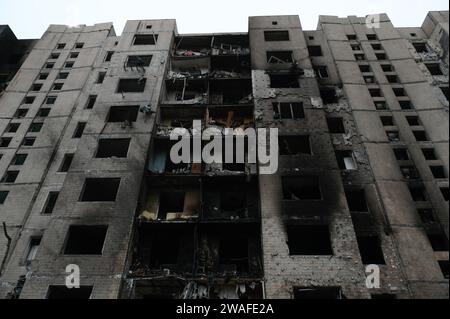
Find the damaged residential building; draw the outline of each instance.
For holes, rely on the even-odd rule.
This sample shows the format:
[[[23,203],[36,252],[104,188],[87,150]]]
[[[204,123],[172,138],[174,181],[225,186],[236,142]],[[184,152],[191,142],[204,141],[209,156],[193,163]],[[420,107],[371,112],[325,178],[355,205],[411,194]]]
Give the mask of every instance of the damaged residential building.
[[[386,14],[379,14],[379,24],[366,25],[366,17],[320,16],[316,31],[303,30],[298,16],[250,17],[248,33],[179,34],[175,20],[150,20],[128,21],[121,35],[117,36],[111,23],[72,27],[52,24],[37,42],[0,98],[0,298],[97,299],[375,299],[448,298],[449,279],[448,226],[449,193],[448,94],[448,11],[430,12],[421,27],[395,28]],[[213,162],[195,161],[177,164],[171,161],[170,151],[177,142],[169,137],[181,127],[191,133],[190,146],[194,145],[198,129],[234,130],[233,146],[249,141],[239,133],[247,129],[278,128],[279,167],[275,175],[262,174],[260,164],[239,161],[238,156]],[[380,289],[366,286],[367,266],[376,265],[380,270]],[[81,288],[67,289],[66,277],[74,265],[79,269]]]

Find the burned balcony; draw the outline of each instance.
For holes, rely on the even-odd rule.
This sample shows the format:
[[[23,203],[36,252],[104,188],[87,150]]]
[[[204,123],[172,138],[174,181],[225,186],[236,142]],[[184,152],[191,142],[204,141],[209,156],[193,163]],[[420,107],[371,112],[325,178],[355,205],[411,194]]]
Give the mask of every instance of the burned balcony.
[[[224,79],[226,80],[215,80],[210,83],[210,103],[214,105],[225,104],[225,105],[242,104],[251,104],[252,100],[252,83],[250,79],[240,79],[231,81]]]
[[[224,56],[242,56],[250,54],[249,43],[249,38],[247,34],[232,34],[228,35],[224,34],[225,35],[214,35],[212,41],[212,55],[215,56],[221,55]]]
[[[203,211],[202,218],[209,220],[227,220],[231,221],[248,220],[257,218],[259,214],[258,198],[257,191],[257,182],[252,178],[249,182],[243,177],[220,177],[216,178],[208,178],[203,181]]]
[[[240,128],[244,130],[254,125],[254,121],[253,106],[231,106],[229,107],[209,107],[208,109],[206,122],[207,126],[212,127],[216,127],[220,129],[227,128],[234,128],[232,129]]]
[[[160,110],[160,122],[157,133],[159,136],[163,136],[168,137],[173,130],[179,128],[183,128],[187,129],[191,131],[193,127],[193,121],[196,120],[204,122],[206,114],[206,108],[203,106],[186,108],[177,106],[175,107],[162,107]]]
[[[211,78],[216,79],[251,78],[251,62],[249,56],[242,56],[238,55],[234,56],[224,55],[214,56],[211,59]]]
[[[180,36],[175,39],[174,47],[173,51],[173,55],[179,57],[191,58],[192,57],[207,56],[211,54],[211,50],[212,36]]]
[[[208,84],[206,80],[200,79],[189,79],[186,78],[182,79],[166,80],[166,95],[164,103],[167,104],[204,104],[208,103]]]
[[[210,61],[209,57],[203,57],[201,56],[190,59],[186,59],[178,57],[173,57],[171,60],[171,67],[167,77],[169,80],[182,79],[200,79],[209,77],[210,67]]]

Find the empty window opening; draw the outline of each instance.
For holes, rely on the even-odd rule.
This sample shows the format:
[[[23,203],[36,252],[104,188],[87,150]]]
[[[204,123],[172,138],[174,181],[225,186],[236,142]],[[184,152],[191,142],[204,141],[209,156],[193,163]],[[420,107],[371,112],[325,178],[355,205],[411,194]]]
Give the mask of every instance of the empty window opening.
[[[444,200],[448,202],[449,200],[450,193],[449,188],[450,187],[441,187],[440,190],[444,199]]]
[[[359,65],[360,71],[363,73],[368,73],[372,72],[370,65]]]
[[[126,158],[127,156],[130,143],[131,139],[100,139],[98,148],[95,158],[109,158],[113,157],[122,158]]]
[[[449,101],[449,87],[447,86],[445,87],[440,87],[440,88],[442,92],[446,98],[447,101]]]
[[[449,278],[449,261],[447,260],[441,260],[443,261],[438,261],[439,265],[439,266],[444,277],[444,278],[448,280]]]
[[[54,60],[59,58],[60,54],[58,53],[51,53],[50,57],[48,58]]]
[[[369,94],[370,92],[371,97],[382,97],[382,94],[380,89],[372,88],[374,89],[369,89]]]
[[[411,102],[412,101],[406,100],[401,100],[403,101],[399,101],[399,102],[401,109],[406,110],[412,109],[413,108]]]
[[[282,177],[283,199],[292,201],[313,200],[322,200],[322,195],[320,187],[320,182],[318,177],[314,176],[308,177],[304,177],[286,176]]]
[[[317,77],[321,79],[324,78],[328,78],[329,76],[328,70],[327,66],[314,66],[314,70]]]
[[[68,172],[72,163],[74,156],[74,154],[65,154],[61,165],[59,171],[60,172]]]
[[[27,115],[28,111],[28,109],[18,109],[16,112],[14,117],[17,118],[23,118]]]
[[[31,91],[40,91],[43,85],[41,84],[33,84],[31,88]]]
[[[356,34],[348,34],[347,37],[348,40],[357,40],[357,38]]]
[[[242,273],[247,273],[249,269],[248,239],[242,236],[231,238],[227,236],[220,239],[219,250],[219,262],[223,269],[236,269],[237,272]]]
[[[58,78],[57,79],[63,80],[68,78],[69,72],[61,72],[58,74]]]
[[[2,137],[0,140],[0,147],[1,147],[5,148],[9,146],[12,140],[12,138],[8,137]]]
[[[386,134],[388,139],[390,143],[396,143],[400,142],[400,138],[399,131],[387,131]]]
[[[289,254],[292,256],[328,256],[333,255],[333,252],[331,244],[330,231],[328,225],[289,225],[287,228]]]
[[[6,201],[7,198],[9,194],[9,191],[0,191],[0,205],[3,205]]]
[[[40,123],[32,123],[30,126],[30,127],[28,131],[33,133],[37,133],[40,132],[43,126],[43,123],[39,122]]]
[[[400,97],[404,97],[406,96],[406,92],[405,92],[404,88],[393,88],[393,93],[394,91],[395,96]]]
[[[96,83],[98,84],[102,84],[103,83],[106,76],[106,72],[99,72],[98,75]]]
[[[154,34],[150,35],[136,35],[134,39],[133,45],[155,45],[158,39],[158,35]]]
[[[56,83],[54,84],[52,89],[55,90],[61,90],[63,87],[64,83]]]
[[[357,236],[357,241],[362,261],[364,265],[385,265],[385,260],[382,249],[380,240],[378,236]]]
[[[40,73],[38,79],[41,80],[46,80],[48,78],[49,74],[50,73]]]
[[[370,41],[374,41],[378,40],[378,38],[376,34],[368,34],[366,35],[368,40]]]
[[[437,63],[427,63],[425,65],[431,74],[432,75],[443,75],[443,73],[439,64]]]
[[[394,70],[393,66],[390,64],[381,64],[381,67],[384,72],[393,72]]]
[[[343,119],[344,118],[338,117],[329,117],[331,118],[327,118],[327,123],[329,131],[332,134],[344,134],[346,133],[344,124]]]
[[[158,213],[158,220],[167,220],[167,214],[172,213],[178,214],[184,212],[185,194],[184,192],[164,192],[160,194],[160,199]]]
[[[138,114],[139,110],[139,106],[111,106],[110,109],[108,117],[107,122],[112,123],[116,123],[128,121],[130,123],[135,122],[137,119]]]
[[[356,159],[355,161],[354,155],[352,151],[336,151],[336,156],[339,168],[342,170],[356,170],[357,168]]]
[[[48,69],[52,69],[53,68],[55,64],[53,63],[46,63],[45,68]]]
[[[66,299],[85,300],[89,299],[92,293],[93,287],[91,286],[81,286],[76,289],[70,289],[65,286],[49,286],[49,289],[47,293],[47,299],[66,300]]]
[[[425,225],[430,225],[435,223],[436,221],[436,219],[434,213],[432,209],[418,209],[418,214],[420,218],[422,223]]]
[[[84,47],[84,43],[76,43],[74,47],[76,49],[82,49]]]
[[[292,155],[307,154],[311,154],[311,149],[310,140],[309,136],[302,136],[283,136],[279,137],[279,149],[280,155]]]
[[[367,59],[366,58],[364,54],[355,54],[354,56],[356,57],[354,58],[358,61],[362,61]]]
[[[434,160],[438,160],[438,158],[436,154],[434,149],[432,148],[424,148],[423,147],[422,152],[426,160],[430,160],[430,161]]]
[[[335,104],[339,102],[338,98],[336,94],[336,89],[333,87],[320,87],[320,95],[324,104]]]
[[[412,197],[413,201],[418,202],[424,202],[428,200],[428,196],[424,187],[422,186],[409,186],[409,190]]]
[[[396,158],[398,160],[402,160],[407,161],[405,160],[410,160],[410,156],[408,150],[405,148],[397,148],[393,150]]]
[[[104,61],[106,62],[110,62],[112,58],[113,54],[114,56],[114,51],[109,51],[106,53],[105,59]]]
[[[322,51],[321,46],[308,46],[308,51],[310,56],[321,56],[323,55]]]
[[[24,102],[22,103],[27,104],[32,104],[35,100],[35,96],[28,96],[24,98]]]
[[[393,84],[394,83],[399,83],[398,77],[395,75],[387,75],[386,77],[389,83]]]
[[[373,49],[374,50],[376,51],[383,50],[383,48],[381,44],[375,43],[373,44],[371,44],[371,45]]]
[[[26,154],[16,154],[13,159],[11,165],[18,166],[23,166],[26,160],[28,155]]]
[[[448,239],[446,234],[442,231],[438,233],[427,234],[427,236],[431,245],[433,250],[436,252],[448,252],[449,250],[449,239]]]
[[[59,192],[49,192],[48,196],[43,209],[42,211],[42,215],[43,214],[49,215],[52,214],[57,200],[59,196]]]
[[[36,138],[34,137],[26,137],[25,139],[24,137],[23,146],[25,146],[29,147],[33,146],[36,140]]]
[[[115,202],[118,191],[120,183],[120,178],[88,178],[85,182],[81,197],[81,202]]]
[[[443,166],[430,166],[430,169],[434,178],[438,179],[442,179],[446,178],[446,176],[445,171]]]
[[[293,74],[285,75],[279,75],[271,74],[270,77],[270,84],[271,88],[299,88],[300,86],[299,80],[297,75]]]
[[[131,55],[133,56],[129,56],[127,60],[127,67],[148,67],[150,64],[152,59],[152,55]]]
[[[373,84],[376,83],[376,80],[374,76],[364,76],[363,78],[365,82],[365,83],[369,84]]]
[[[421,125],[419,119],[419,117],[417,116],[406,116],[406,119],[409,125],[412,126],[419,126]]]
[[[65,48],[66,44],[67,43],[58,43],[56,48],[60,50]]]
[[[83,134],[84,130],[86,126],[86,122],[80,122],[78,123],[73,135],[73,138],[81,138]]]
[[[74,62],[66,62],[64,67],[67,68],[72,68],[74,66]]]
[[[291,51],[268,51],[267,54],[267,63],[272,64],[276,64],[293,63],[294,61],[293,56],[293,52]]]
[[[297,287],[294,290],[294,299],[307,300],[326,300],[343,299],[340,287],[313,287],[309,288],[307,287],[303,288]]]
[[[421,42],[417,42],[412,44],[417,52],[420,53],[427,53],[428,51],[426,44],[426,43]]]
[[[93,95],[89,96],[86,106],[86,109],[93,109],[94,106],[96,102],[97,98],[97,96],[96,95]]]
[[[18,130],[20,126],[20,123],[12,123],[7,126],[6,131],[8,133],[16,133]]]
[[[178,264],[178,256],[180,251],[181,241],[183,237],[177,234],[173,235],[167,233],[157,232],[152,237],[151,243],[150,260],[149,264],[151,268],[155,269],[164,268]]]
[[[274,115],[274,119],[300,119],[305,118],[303,103],[273,103]]]
[[[26,258],[26,261],[27,265],[34,260],[37,254],[41,241],[41,237],[34,237],[36,238],[31,238],[30,241],[28,250]]]
[[[70,59],[74,59],[78,58],[79,54],[79,52],[71,52],[69,56]]]
[[[17,179],[18,176],[20,172],[18,171],[7,171],[1,181],[3,183],[14,183]]]
[[[272,21],[272,25],[278,25],[278,22],[276,21]]]
[[[400,166],[400,170],[402,174],[403,178],[410,180],[413,179],[419,179],[420,177],[420,176],[415,166],[411,165],[403,165],[405,166]]]
[[[366,213],[370,211],[369,210],[366,200],[365,192],[364,189],[358,189],[352,190],[346,189],[345,192],[347,203],[350,211],[353,212],[362,212]]]
[[[351,45],[352,50],[355,51],[361,51],[361,46],[357,44],[352,44],[354,45]]]
[[[83,225],[71,225],[69,228],[64,249],[64,255],[102,255],[103,247],[104,245],[108,227],[104,225],[87,226]]]
[[[125,92],[131,93],[135,93],[144,92],[145,87],[146,83],[146,78],[141,78],[139,79],[120,79],[119,82],[117,92],[120,93],[127,93]]]
[[[384,126],[394,126],[395,124],[394,125],[394,120],[392,116],[381,116],[380,118],[383,125]]]
[[[48,96],[46,99],[46,103],[47,105],[51,105],[55,104],[57,97],[55,96]]]
[[[387,105],[385,101],[377,101],[373,104],[375,104],[375,108],[378,110],[387,110]]]
[[[289,41],[289,31],[283,31],[285,30],[281,31],[264,31],[264,33],[265,41],[269,42],[276,41]]]
[[[378,61],[379,60],[386,60],[387,58],[386,54],[382,53],[379,53],[375,54],[375,55]]]
[[[413,131],[413,135],[414,135],[416,140],[419,142],[424,141],[428,141],[428,139],[427,135],[425,131],[421,130],[422,131]]]

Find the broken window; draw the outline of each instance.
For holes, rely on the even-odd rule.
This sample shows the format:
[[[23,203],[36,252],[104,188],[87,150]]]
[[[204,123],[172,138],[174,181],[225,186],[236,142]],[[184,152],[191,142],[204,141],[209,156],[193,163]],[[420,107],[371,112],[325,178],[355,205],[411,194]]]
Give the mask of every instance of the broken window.
[[[424,202],[428,200],[428,196],[424,187],[422,186],[409,186],[409,190],[412,197],[413,201],[418,202]]]
[[[438,157],[437,157],[434,149],[432,148],[424,148],[423,147],[422,152],[426,160],[430,161],[434,160],[438,160]]]
[[[392,151],[394,151],[395,156],[397,160],[401,160],[403,161],[410,160],[410,156],[408,150],[409,149],[403,148],[396,148]]]
[[[412,106],[411,101],[407,100],[401,100],[403,101],[399,101],[399,102],[401,109],[406,110],[412,109]]]
[[[8,133],[16,133],[18,130],[20,126],[20,123],[11,123],[7,126],[6,131]]]
[[[11,165],[18,166],[24,165],[24,164],[26,160],[28,155],[26,154],[16,154],[13,159]]]
[[[302,136],[300,135],[296,136],[279,136],[279,155],[292,155],[307,154],[311,154],[311,149],[310,140],[309,136]]]
[[[33,146],[36,140],[36,138],[34,137],[26,137],[23,142],[23,146],[27,146],[29,147]]]
[[[52,90],[61,90],[63,87],[64,83],[55,83],[53,86]]]
[[[96,155],[95,158],[109,158],[113,157],[122,158],[126,158],[127,156],[130,143],[131,139],[100,139]]]
[[[296,103],[292,102],[294,103],[273,103],[274,114],[274,118],[277,119],[298,119],[305,118],[303,103]]]
[[[333,252],[331,244],[330,231],[328,225],[288,225],[287,228],[289,254],[292,256],[328,256],[333,255]]]
[[[421,42],[416,42],[412,44],[417,52],[420,53],[427,53],[428,51],[426,44],[427,43]]]
[[[285,30],[287,31],[281,30],[283,31],[264,31],[264,33],[265,41],[269,42],[276,41],[289,41],[289,31]]]
[[[26,98],[25,96],[24,103],[25,104],[32,104],[35,100],[35,96],[27,96]]]
[[[78,58],[79,54],[79,52],[71,52],[69,56],[70,59],[74,59]]]
[[[119,82],[117,92],[120,93],[135,93],[144,92],[146,83],[146,78],[141,78],[139,79],[120,79]]]
[[[366,35],[368,40],[370,41],[374,41],[378,40],[377,35],[375,34],[368,34]]]
[[[299,88],[300,86],[299,80],[297,75],[293,74],[279,75],[281,74],[270,74],[270,87],[273,88]]]
[[[361,51],[361,46],[357,44],[352,44],[354,45],[351,45],[352,50],[355,51]]]
[[[406,92],[405,92],[404,88],[394,88],[392,89],[396,97],[404,97],[406,96]]]
[[[164,268],[178,264],[178,256],[180,251],[180,247],[182,243],[181,239],[186,238],[180,234],[172,234],[160,232],[156,232],[152,235],[150,243],[151,243],[149,261],[150,267],[155,269]]]
[[[357,169],[357,165],[352,151],[336,151],[336,156],[339,168],[342,170],[355,170]]]
[[[422,130],[418,131],[413,131],[413,135],[415,136],[416,141],[420,142],[424,141],[428,141],[428,138],[426,132]]]
[[[83,43],[79,42],[81,43],[76,43],[74,47],[76,49],[82,49],[84,47],[84,43]]]
[[[399,131],[387,131],[386,134],[388,139],[390,143],[396,143],[400,142],[400,138]]]
[[[363,64],[359,65],[360,71],[363,73],[368,73],[372,72],[370,65],[361,65]]]
[[[393,72],[394,70],[393,66],[390,64],[381,64],[381,67],[384,72]]]
[[[81,286],[76,289],[70,289],[65,286],[57,286],[51,285],[48,290],[46,299],[66,300],[67,299],[76,299],[80,300],[89,299],[92,293],[93,287],[91,286]]]
[[[102,84],[103,83],[106,76],[106,72],[99,72],[98,74],[96,83],[98,84]]]
[[[330,117],[328,118],[327,119],[327,123],[329,131],[332,134],[344,134],[346,133],[345,128],[342,117]]]
[[[385,101],[377,101],[373,104],[375,104],[375,108],[378,110],[385,110],[387,109],[387,105]]]
[[[67,43],[58,43],[56,49],[60,50],[65,48],[66,44]]]
[[[317,77],[321,79],[324,78],[328,78],[329,76],[329,75],[328,71],[327,66],[314,66],[314,70]]]
[[[395,124],[394,125],[394,120],[392,116],[380,116],[381,121],[384,127],[385,126],[394,126]]]
[[[46,103],[47,105],[51,105],[55,104],[57,97],[58,96],[48,96],[46,99]]]
[[[448,202],[449,200],[450,195],[449,188],[450,187],[441,187],[440,190],[442,195],[444,199],[444,200]]]
[[[293,63],[294,61],[293,56],[293,52],[291,51],[268,51],[266,55],[267,55],[267,63],[272,64],[276,64]]]
[[[97,95],[90,95],[89,97],[85,108],[88,109],[93,109],[93,108],[95,104],[97,99]]]
[[[8,147],[12,140],[12,138],[8,137],[4,137],[0,138],[0,147],[4,148]]]
[[[33,91],[40,91],[43,85],[41,84],[33,84],[30,90]]]
[[[439,64],[440,63],[426,63],[425,65],[431,74],[432,75],[443,75],[443,73]]]
[[[6,201],[7,198],[9,194],[9,191],[0,191],[0,205],[3,205]]]
[[[52,214],[57,200],[59,196],[59,192],[49,192],[48,196],[43,209],[42,211],[42,215],[43,214],[49,215]]]
[[[409,180],[410,179],[419,179],[420,177],[420,176],[415,166],[411,165],[403,165],[405,166],[400,166],[400,170],[404,178]]]
[[[376,51],[383,50],[383,48],[381,44],[375,43],[377,44],[373,43],[375,44],[371,44],[371,45],[373,49],[374,50]]]
[[[50,59],[54,60],[59,58],[60,54],[58,53],[51,53],[49,59]]]
[[[387,58],[386,54],[384,53],[379,53],[375,54],[375,55],[378,61],[379,60],[386,60]]]
[[[357,241],[359,249],[360,254],[364,265],[382,265],[386,264],[382,249],[380,240],[378,236],[357,236]]]
[[[315,56],[321,56],[323,55],[322,51],[321,46],[308,46],[308,49],[309,55],[314,57]]]
[[[158,35],[154,34],[150,35],[136,35],[133,42],[133,45],[155,45],[158,39]]]
[[[361,61],[366,60],[366,58],[364,54],[355,54],[354,56],[357,61]]]
[[[46,63],[45,68],[48,69],[52,69],[53,68],[55,64],[53,63]]]
[[[353,40],[357,40],[357,38],[356,34],[348,34],[347,37],[347,39],[353,41]]]
[[[307,176],[303,177],[289,176],[282,177],[283,199],[292,201],[313,200],[322,200],[322,196],[319,179],[317,176]]]
[[[120,178],[87,178],[84,185],[81,196],[81,202],[115,202],[120,183]]]
[[[421,125],[419,119],[419,117],[417,116],[406,116],[406,119],[409,125],[412,126],[419,126]]]
[[[441,86],[440,88],[442,92],[446,98],[447,101],[449,101],[449,87],[447,86]]]
[[[64,68],[70,69],[71,68],[74,66],[74,62],[66,62],[64,66]]]
[[[106,53],[105,59],[104,61],[106,62],[110,62],[112,58],[113,54],[114,56],[114,51],[109,51]]]
[[[107,120],[107,122],[112,123],[116,123],[128,121],[129,123],[136,122],[139,110],[139,106],[111,106]]]
[[[168,214],[179,214],[184,212],[185,194],[184,192],[162,192],[160,195],[160,200],[159,204],[158,217],[159,220],[166,220]]]
[[[449,250],[449,240],[446,234],[442,231],[437,232],[439,233],[435,233],[427,234],[430,244],[435,252],[448,252]]]
[[[73,135],[73,138],[81,138],[82,136],[87,123],[85,122],[80,122],[78,123]]]
[[[68,172],[70,168],[71,164],[73,160],[74,154],[65,154],[63,158],[63,159],[62,163],[58,172]]]
[[[64,255],[102,255],[103,249],[108,228],[108,226],[102,225],[71,225],[69,228],[68,233],[65,244],[64,250]]]
[[[347,203],[350,211],[353,212],[365,212],[363,213],[369,212],[369,209],[366,200],[365,192],[364,189],[346,189],[345,192]]]
[[[398,77],[395,75],[387,75],[386,77],[389,83],[393,84],[394,83],[399,83]]]
[[[439,266],[444,277],[444,278],[448,280],[449,278],[449,261],[447,260],[440,260],[442,261],[438,261],[439,265]]]
[[[333,87],[320,87],[320,95],[324,104],[334,104],[339,102],[336,93],[336,89]]]
[[[29,265],[35,258],[41,242],[41,237],[33,237],[35,238],[31,238],[30,241],[28,250],[26,258],[26,264]]]
[[[40,108],[37,113],[37,117],[47,117],[49,114],[51,110],[52,109],[46,108]]]
[[[418,209],[418,214],[421,220],[424,225],[431,225],[435,223],[436,221],[433,210],[431,209]]]
[[[369,89],[369,94],[370,92],[371,97],[382,97],[382,95],[381,90],[377,88],[372,88],[374,89]]]
[[[46,80],[48,78],[49,74],[50,73],[40,73],[39,76],[39,78],[37,79],[42,80]]]
[[[430,166],[430,169],[434,178],[438,179],[442,179],[446,178],[446,176],[445,171],[443,166]]]
[[[1,181],[3,183],[14,183],[16,180],[20,172],[18,171],[7,171]]]
[[[365,82],[365,83],[369,84],[373,84],[376,83],[375,77],[373,76],[364,76],[363,78]]]
[[[138,67],[136,68],[143,67],[148,67],[150,64],[152,59],[152,55],[132,55],[128,57],[126,66],[129,67]]]
[[[297,287],[299,288],[294,288],[294,299],[307,300],[327,300],[342,299],[341,287],[309,287],[301,288]]]

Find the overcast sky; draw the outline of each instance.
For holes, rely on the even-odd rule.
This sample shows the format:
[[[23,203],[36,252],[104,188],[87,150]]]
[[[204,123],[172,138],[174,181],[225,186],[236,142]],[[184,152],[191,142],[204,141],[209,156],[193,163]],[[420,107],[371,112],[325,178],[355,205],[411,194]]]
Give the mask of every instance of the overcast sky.
[[[420,26],[429,10],[448,10],[448,0],[307,0],[166,0],[35,0],[0,0],[0,24],[9,24],[18,38],[40,38],[45,31],[49,24],[63,24],[72,25],[85,24],[89,25],[102,22],[113,22],[117,34],[120,35],[126,20],[143,19],[154,19],[173,18],[177,19],[179,33],[241,32],[248,31],[248,17],[262,15],[283,15],[287,14],[300,15],[302,25],[305,30],[315,30],[319,15],[333,15],[344,16],[353,15],[364,16],[368,14],[387,12],[395,26]]]

